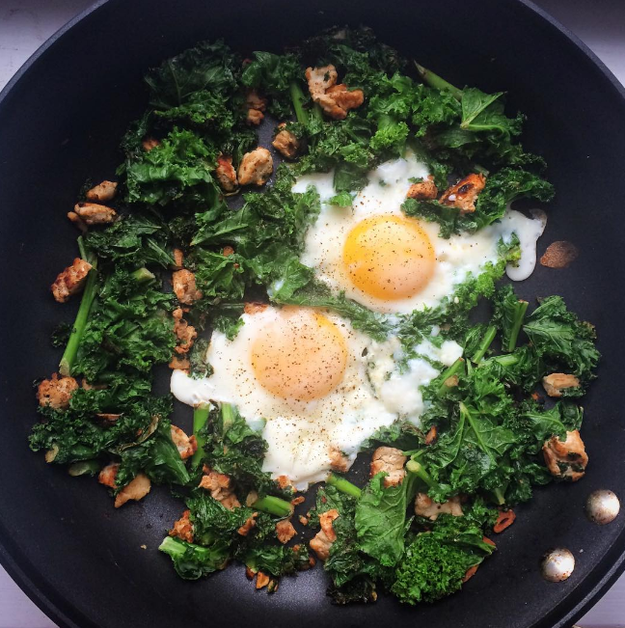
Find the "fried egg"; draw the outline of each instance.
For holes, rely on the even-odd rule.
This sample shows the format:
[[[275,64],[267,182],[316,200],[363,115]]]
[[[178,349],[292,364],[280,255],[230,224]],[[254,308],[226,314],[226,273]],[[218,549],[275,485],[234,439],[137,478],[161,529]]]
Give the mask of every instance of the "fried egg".
[[[261,429],[268,446],[263,468],[275,477],[286,475],[297,489],[304,490],[312,482],[323,480],[336,464],[349,468],[364,441],[379,429],[401,418],[417,424],[425,406],[419,388],[427,384],[440,373],[432,364],[450,366],[462,353],[462,348],[453,341],[438,342],[422,341],[416,350],[417,356],[407,361],[401,370],[398,365],[404,356],[399,340],[394,337],[379,343],[352,327],[349,321],[330,313],[309,308],[264,306],[253,309],[242,315],[244,324],[236,337],[229,341],[223,333],[214,330],[207,354],[207,360],[215,370],[209,378],[193,379],[181,370],[173,371],[170,390],[178,400],[193,406],[212,401],[234,404],[250,426]]]
[[[377,312],[400,314],[438,305],[472,274],[477,276],[488,263],[497,261],[499,240],[509,243],[515,233],[519,239],[521,247],[521,259],[517,267],[510,268],[512,279],[519,280],[527,278],[533,270],[536,258],[536,241],[544,228],[544,220],[526,217],[519,212],[509,209],[503,219],[473,234],[452,235],[449,239],[439,238],[439,225],[407,216],[400,210],[412,181],[426,177],[429,171],[411,153],[404,158],[384,163],[369,174],[369,183],[354,198],[352,207],[338,207],[327,202],[334,196],[333,172],[304,175],[295,182],[292,191],[301,194],[310,186],[316,187],[322,203],[322,209],[316,222],[308,229],[300,262],[314,270],[316,278],[336,292],[345,292],[346,296]]]

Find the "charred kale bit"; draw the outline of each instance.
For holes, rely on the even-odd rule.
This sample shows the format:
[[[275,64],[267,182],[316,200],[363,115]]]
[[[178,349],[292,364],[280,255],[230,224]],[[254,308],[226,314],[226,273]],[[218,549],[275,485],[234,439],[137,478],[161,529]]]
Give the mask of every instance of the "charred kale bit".
[[[495,548],[488,537],[501,510],[531,499],[533,487],[583,474],[585,453],[570,450],[584,413],[571,397],[581,396],[594,377],[599,358],[593,327],[570,312],[559,295],[541,299],[536,307],[518,298],[511,286],[496,287],[507,266],[520,260],[520,243],[515,234],[498,244],[498,257],[467,277],[437,306],[395,316],[377,313],[325,285],[300,260],[308,229],[320,215],[323,201],[314,186],[296,193],[293,186],[300,175],[334,172],[329,203],[348,214],[373,169],[385,162],[413,155],[430,170],[430,193],[403,201],[403,214],[437,224],[441,238],[477,231],[500,220],[511,203],[522,198],[547,203],[554,195],[541,157],[525,152],[519,141],[525,116],[507,110],[504,92],[488,94],[472,86],[461,89],[376,40],[370,29],[332,28],[282,54],[255,50],[246,60],[220,41],[201,43],[147,72],[149,108],[123,137],[114,223],[90,226],[77,242],[82,259],[91,263],[75,321],[54,332],[53,346],[65,348],[58,368],[68,392],[59,404],[40,392],[40,422],[31,430],[30,447],[46,453],[46,462],[68,465],[71,476],[99,474],[117,497],[136,479],[170,486],[187,508],[159,547],[183,579],[199,579],[238,561],[260,588],[275,592],[279,577],[307,569],[312,563],[306,542],[290,542],[295,505],[292,488],[262,469],[268,444],[231,403],[196,405],[191,439],[171,423],[173,398],[155,394],[155,370],[171,362],[197,379],[212,375],[206,331],[215,329],[232,341],[244,325],[246,302],[328,309],[374,340],[399,339],[399,367],[408,368],[424,339],[439,347],[448,339],[462,346],[462,356],[449,365],[425,356],[439,374],[421,389],[425,409],[418,425],[405,419],[380,429],[361,445],[364,452],[389,447],[398,463],[393,481],[385,467],[360,485],[332,473],[316,494],[316,506],[300,520],[320,530],[311,543],[331,581],[327,592],[336,604],[373,602],[384,591],[409,604],[433,602],[458,590]],[[270,114],[276,134],[285,129],[297,142],[297,151],[272,171],[272,181],[262,189],[239,194],[238,172],[244,155],[259,146],[255,123]],[[322,82],[336,79],[335,92],[362,90],[360,104],[335,111],[309,87],[306,70],[332,65]],[[461,211],[443,194],[470,174],[484,186],[468,211]],[[578,385],[555,391],[562,397],[554,404],[541,402],[541,382],[549,393],[549,375],[571,377]],[[170,290],[171,271],[196,282],[189,294]],[[194,345],[181,351],[180,330],[188,332]],[[473,315],[479,303],[491,311],[478,323]],[[57,374],[42,386],[59,384]]]

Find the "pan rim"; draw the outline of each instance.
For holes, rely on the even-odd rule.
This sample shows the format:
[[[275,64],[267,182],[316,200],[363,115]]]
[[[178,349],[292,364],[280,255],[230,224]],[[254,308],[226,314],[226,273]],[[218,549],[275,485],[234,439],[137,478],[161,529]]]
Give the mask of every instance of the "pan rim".
[[[36,606],[61,628],[84,628],[95,624],[74,604],[69,604],[62,594],[54,589],[49,582],[37,582],[40,571],[16,547],[11,548],[11,536],[5,526],[0,523],[0,563],[12,579]],[[552,628],[566,628],[580,618],[597,603],[625,570],[625,530],[618,539],[624,547],[617,557],[613,556],[616,543],[595,567],[594,572],[603,572],[596,583],[554,624]],[[625,111],[625,87],[612,72],[582,40],[547,12],[530,0],[506,0],[510,4],[519,5],[548,24],[554,35],[566,40],[583,54],[607,81]],[[14,89],[40,60],[61,38],[91,15],[105,7],[121,0],[99,0],[83,10],[48,38],[23,64],[0,92],[0,117],[4,103],[10,98]],[[567,598],[560,604],[568,606],[571,601]]]

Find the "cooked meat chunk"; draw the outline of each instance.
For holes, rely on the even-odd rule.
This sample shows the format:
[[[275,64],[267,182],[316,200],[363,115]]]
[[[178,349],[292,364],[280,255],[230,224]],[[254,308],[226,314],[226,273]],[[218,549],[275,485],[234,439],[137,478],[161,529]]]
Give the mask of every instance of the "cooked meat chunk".
[[[247,536],[251,530],[255,527],[256,523],[255,520],[259,513],[255,512],[248,518],[242,526],[238,528],[237,533],[242,536]]]
[[[151,489],[151,482],[147,475],[140,473],[116,495],[114,505],[116,509],[122,506],[130,500],[139,501],[149,493]]]
[[[540,262],[543,266],[556,269],[561,269],[566,268],[578,257],[579,252],[576,246],[570,242],[566,241],[555,241],[547,247],[545,253],[540,257]]]
[[[380,447],[374,452],[370,468],[370,474],[372,477],[378,473],[386,471],[387,475],[384,479],[384,487],[400,485],[403,480],[405,475],[404,465],[407,459],[399,449],[388,447]]]
[[[324,561],[328,559],[331,546],[337,537],[332,525],[332,522],[339,517],[339,513],[337,509],[332,509],[318,516],[322,528],[309,543],[310,548],[315,552],[320,560]]]
[[[174,266],[173,266],[175,270],[179,270],[183,268],[184,259],[184,255],[182,250],[178,248],[174,248],[173,250]]]
[[[116,211],[113,209],[104,205],[90,202],[83,202],[75,204],[74,211],[87,225],[96,225],[112,223],[115,219],[116,215]]]
[[[100,483],[111,488],[116,488],[116,476],[120,467],[119,463],[110,463],[103,468],[100,472],[98,478],[99,483]]]
[[[286,129],[286,123],[281,123],[278,127],[279,131],[276,135],[271,145],[284,157],[288,159],[294,159],[297,155],[298,151],[300,147],[300,143],[296,136],[293,133]]]
[[[283,544],[288,543],[297,533],[294,527],[289,519],[279,521],[276,525],[276,532],[278,540]]]
[[[175,349],[176,353],[185,354],[191,349],[197,336],[197,330],[182,318],[184,313],[181,308],[177,308],[172,314],[174,319],[174,334],[176,335],[177,343]]]
[[[240,185],[252,185],[261,186],[267,183],[273,171],[273,161],[270,152],[265,148],[260,147],[250,152],[246,153],[243,157],[239,166],[238,175]]]
[[[450,514],[454,516],[462,516],[463,514],[459,496],[453,497],[446,502],[442,503],[434,502],[426,493],[418,493],[415,499],[415,505],[414,510],[416,515],[428,518],[434,522],[440,514]]]
[[[86,233],[88,230],[88,225],[73,211],[67,212],[67,217],[82,233]]]
[[[270,576],[260,571],[259,571],[256,576],[255,588],[259,590],[263,588],[269,584],[271,580]]]
[[[38,401],[41,406],[49,406],[55,409],[64,409],[68,408],[72,394],[79,387],[77,381],[72,377],[58,377],[58,373],[54,373],[50,379],[45,379],[39,384],[37,394]]]
[[[145,151],[149,152],[160,145],[161,143],[160,141],[154,138],[150,137],[146,137],[142,142],[142,146]]]
[[[190,362],[188,358],[182,358],[175,355],[171,360],[169,364],[169,368],[173,370],[175,369],[188,371],[190,368]]]
[[[418,200],[429,200],[436,199],[438,195],[438,189],[434,182],[433,176],[429,175],[425,180],[411,185],[407,194],[407,198],[410,198]]]
[[[193,533],[194,533],[193,525],[190,520],[190,510],[185,510],[182,515],[181,518],[174,522],[172,529],[168,532],[169,536],[176,537],[192,544],[194,539]]]
[[[332,470],[339,472],[344,473],[348,471],[350,466],[349,459],[345,456],[341,450],[336,447],[333,444],[330,448],[330,465]]]
[[[252,315],[263,311],[268,308],[268,304],[256,302],[246,302],[244,305],[244,312],[249,315]]]
[[[262,121],[264,117],[263,113],[266,109],[267,105],[267,98],[261,97],[255,89],[251,89],[247,92],[246,99],[246,107],[248,108],[247,119],[247,123],[251,125],[259,125]]]
[[[475,203],[480,192],[484,189],[486,182],[484,175],[476,173],[472,173],[447,189],[440,198],[440,203],[459,209],[461,214],[472,213],[476,208]]]
[[[344,119],[350,109],[356,108],[364,102],[364,94],[360,89],[349,91],[346,85],[342,84],[337,85],[338,74],[334,65],[328,65],[317,68],[307,68],[306,75],[311,96],[314,102],[318,103],[327,114],[334,119]]]
[[[182,429],[174,425],[171,425],[171,434],[172,440],[180,453],[181,459],[185,460],[193,455],[197,449],[197,442],[194,436],[189,437]]]
[[[224,507],[231,509],[241,506],[233,492],[233,487],[231,479],[229,476],[211,470],[205,467],[203,476],[198,487],[208,490],[213,498],[221,502]]]
[[[579,387],[580,383],[578,378],[571,374],[557,373],[553,373],[543,377],[542,384],[548,396],[557,398],[562,396],[562,392],[567,389]]]
[[[254,109],[248,109],[246,120],[247,124],[253,126],[257,126],[261,123],[264,118],[264,115],[262,111]]]
[[[57,302],[63,303],[69,300],[70,297],[78,292],[82,289],[87,278],[88,274],[92,267],[90,263],[80,258],[75,258],[71,266],[67,267],[58,275],[51,288],[54,297]]]
[[[95,417],[96,416],[99,421],[107,425],[111,425],[115,423],[122,415],[117,413],[96,413]]]
[[[173,290],[179,302],[186,305],[190,305],[202,297],[202,293],[196,287],[195,274],[186,269],[176,271],[172,273],[172,280]]]
[[[111,200],[115,197],[118,184],[119,183],[111,181],[105,180],[87,191],[86,197],[89,201],[102,202],[106,202]]]
[[[236,191],[238,187],[237,175],[232,163],[232,156],[226,156],[222,154],[217,158],[217,166],[215,173],[217,179],[220,187],[224,192],[229,193]]]
[[[543,444],[543,453],[545,461],[549,471],[553,476],[575,482],[583,477],[588,461],[588,456],[585,450],[585,445],[577,429],[573,431],[567,431],[565,441],[561,441],[557,436],[554,436]]]

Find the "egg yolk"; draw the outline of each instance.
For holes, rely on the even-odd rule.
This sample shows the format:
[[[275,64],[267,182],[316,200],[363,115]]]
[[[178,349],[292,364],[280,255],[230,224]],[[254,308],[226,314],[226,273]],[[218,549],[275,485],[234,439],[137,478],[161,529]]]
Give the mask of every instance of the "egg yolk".
[[[343,251],[343,262],[354,285],[368,295],[384,300],[399,300],[416,295],[428,284],[435,270],[435,253],[429,238],[415,219],[392,215],[382,215],[366,219],[360,222],[351,230],[346,239]]]
[[[331,392],[342,381],[347,362],[348,353],[344,336],[336,325],[325,316],[312,310],[289,308],[282,308],[278,318],[265,326],[252,345],[251,354],[252,366],[257,380],[266,390],[281,398],[308,401],[320,398]]]

